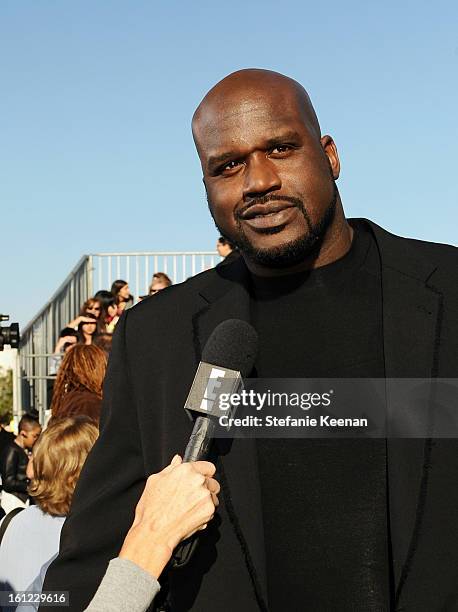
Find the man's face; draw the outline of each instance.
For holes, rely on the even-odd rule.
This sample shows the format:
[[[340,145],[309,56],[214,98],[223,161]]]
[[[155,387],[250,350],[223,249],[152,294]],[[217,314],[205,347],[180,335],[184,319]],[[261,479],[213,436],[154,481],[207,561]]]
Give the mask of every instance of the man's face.
[[[20,432],[23,442],[24,448],[31,450],[38,439],[41,433],[41,428],[42,427],[38,426],[28,430],[23,430]]]
[[[150,291],[150,295],[153,295],[167,287],[167,285],[165,281],[158,279],[154,279],[151,285]]]
[[[296,96],[283,92],[267,91],[260,95],[247,95],[220,102],[218,109],[211,109],[196,128],[196,138],[201,159],[210,211],[220,232],[236,244],[249,259],[268,267],[283,267],[297,264],[317,249],[334,216],[337,194],[335,182],[339,172],[339,163],[336,149],[331,137],[320,138],[311,126]]]
[[[218,241],[216,245],[216,246],[218,253],[221,257],[227,257],[232,251],[231,247],[227,244],[222,244],[222,243]]]

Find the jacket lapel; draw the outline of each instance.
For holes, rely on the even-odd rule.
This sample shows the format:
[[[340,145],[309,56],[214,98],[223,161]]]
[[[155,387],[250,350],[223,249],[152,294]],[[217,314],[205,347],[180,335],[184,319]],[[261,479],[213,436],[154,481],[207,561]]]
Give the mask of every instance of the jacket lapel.
[[[193,329],[195,344],[195,349],[198,353],[198,360],[209,336],[218,324],[230,318],[237,318],[249,322],[249,298],[247,289],[248,273],[242,258],[238,258],[231,264],[221,265],[216,268],[217,275],[210,284],[200,291],[200,295],[205,299],[205,305],[193,316]]]
[[[441,295],[427,283],[434,271],[434,267],[427,262],[411,257],[406,241],[389,234],[376,225],[369,222],[378,244],[382,267],[383,325],[385,370],[386,378],[429,378],[437,376],[435,369],[440,328],[441,306]],[[392,548],[394,583],[398,600],[410,570],[422,521],[424,502],[427,494],[428,476],[431,448],[430,440],[387,438],[387,465],[389,522]],[[389,380],[387,386],[387,406],[389,414],[398,407],[390,405]]]
[[[218,471],[222,487],[222,495],[231,523],[244,554],[246,564],[260,608],[267,610],[266,603],[267,597],[263,527],[259,518],[261,514],[261,503],[259,479],[257,465],[256,442],[252,439],[233,439],[229,453],[221,448]],[[217,277],[199,293],[207,303],[193,318],[194,345],[198,362],[207,340],[217,325],[226,320],[232,318],[250,322],[250,302],[247,288],[248,272],[241,256],[234,261],[217,267]]]

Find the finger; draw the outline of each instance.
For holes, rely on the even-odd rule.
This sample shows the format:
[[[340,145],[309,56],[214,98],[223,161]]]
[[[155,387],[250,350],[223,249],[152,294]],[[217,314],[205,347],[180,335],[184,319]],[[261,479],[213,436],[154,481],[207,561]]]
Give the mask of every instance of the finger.
[[[182,460],[181,458],[177,453],[172,459],[169,465],[166,466],[161,472],[161,473],[165,474],[170,472],[173,468],[181,464]]]
[[[217,480],[216,480],[212,478],[207,478],[206,481],[206,485],[208,489],[211,493],[216,493],[217,495],[220,491],[220,485]]]
[[[195,470],[207,477],[211,477],[215,474],[216,470],[216,468],[214,464],[210,462],[204,461],[197,461],[191,463]]]

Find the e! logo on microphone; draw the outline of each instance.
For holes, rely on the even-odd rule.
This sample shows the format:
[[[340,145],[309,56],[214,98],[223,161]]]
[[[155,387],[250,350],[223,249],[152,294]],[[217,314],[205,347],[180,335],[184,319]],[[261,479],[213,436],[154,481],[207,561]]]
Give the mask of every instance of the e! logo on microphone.
[[[239,393],[243,387],[242,378],[240,372],[205,362],[201,362],[196,372],[195,377],[185,404],[185,408],[191,417],[195,419],[196,413],[203,414],[219,419],[221,415],[231,416],[235,412],[236,406],[231,406],[229,410],[221,408],[219,400],[220,396],[230,397],[234,393]]]
[[[201,404],[200,408],[207,412],[211,412],[215,401],[217,397],[217,392],[220,388],[222,383],[220,379],[224,378],[226,374],[226,371],[219,368],[212,368],[210,374],[208,381]]]

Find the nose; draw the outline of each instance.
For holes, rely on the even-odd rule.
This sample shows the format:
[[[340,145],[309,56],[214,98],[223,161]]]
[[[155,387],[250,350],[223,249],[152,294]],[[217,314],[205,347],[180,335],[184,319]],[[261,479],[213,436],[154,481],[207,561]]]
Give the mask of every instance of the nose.
[[[259,197],[281,188],[281,180],[274,163],[270,160],[261,152],[252,155],[248,162],[245,174],[245,182],[243,192],[243,197],[244,201]]]

